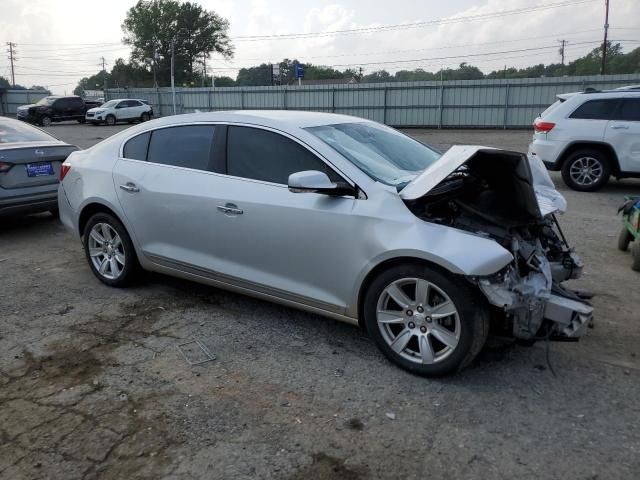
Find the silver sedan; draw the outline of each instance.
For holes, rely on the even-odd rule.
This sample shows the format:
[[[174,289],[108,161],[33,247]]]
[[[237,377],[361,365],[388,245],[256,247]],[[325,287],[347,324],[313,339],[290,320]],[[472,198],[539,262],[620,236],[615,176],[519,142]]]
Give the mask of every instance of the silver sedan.
[[[128,284],[139,269],[165,273],[292,306],[364,327],[382,351],[393,362],[414,373],[430,376],[448,374],[468,364],[483,346],[490,330],[525,340],[578,338],[592,320],[592,308],[561,283],[580,274],[583,265],[564,239],[554,213],[566,207],[543,167],[523,154],[478,147],[454,147],[443,155],[389,127],[354,117],[322,113],[275,111],[203,113],[162,118],[130,128],[87,150],[73,153],[62,167],[58,201],[63,223],[82,241],[89,266],[99,280],[116,288]]]

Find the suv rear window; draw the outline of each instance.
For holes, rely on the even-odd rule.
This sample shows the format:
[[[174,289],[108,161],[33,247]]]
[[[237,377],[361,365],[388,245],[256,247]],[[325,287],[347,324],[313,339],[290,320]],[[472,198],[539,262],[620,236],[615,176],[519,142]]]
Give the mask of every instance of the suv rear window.
[[[618,99],[598,99],[596,100],[591,100],[586,102],[579,107],[571,114],[570,118],[577,119],[609,120],[611,117],[618,103]]]

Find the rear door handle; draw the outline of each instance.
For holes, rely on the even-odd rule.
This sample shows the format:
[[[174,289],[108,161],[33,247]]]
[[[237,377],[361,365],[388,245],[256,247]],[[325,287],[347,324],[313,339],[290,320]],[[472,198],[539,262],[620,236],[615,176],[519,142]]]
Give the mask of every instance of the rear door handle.
[[[225,204],[227,205],[218,205],[217,208],[218,210],[227,215],[239,215],[243,214],[243,210],[238,208],[237,205],[230,203]]]
[[[130,193],[136,193],[140,191],[139,189],[134,183],[128,182],[128,183],[120,185],[119,188]]]
[[[629,129],[629,126],[625,125],[612,125],[611,128],[614,129]]]

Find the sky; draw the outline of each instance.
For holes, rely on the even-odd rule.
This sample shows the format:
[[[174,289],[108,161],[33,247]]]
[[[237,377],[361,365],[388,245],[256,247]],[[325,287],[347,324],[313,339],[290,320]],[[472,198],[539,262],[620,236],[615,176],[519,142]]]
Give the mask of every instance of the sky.
[[[566,62],[580,57],[597,46],[603,35],[605,0],[343,0],[331,1],[309,0],[199,0],[202,6],[228,19],[235,55],[230,61],[215,55],[208,64],[209,74],[235,76],[239,68],[288,58],[341,69],[362,67],[365,73],[383,69],[390,71],[419,68],[434,71],[467,62],[486,72],[508,66],[521,67],[534,64],[559,62],[559,40],[567,39]],[[16,43],[15,82],[26,86],[44,85],[56,93],[71,93],[80,78],[96,73],[103,55],[109,68],[118,57],[128,59],[129,49],[123,45],[121,25],[128,9],[137,2],[129,0],[0,0],[0,41]],[[621,41],[626,52],[640,46],[640,0],[610,0],[610,39]],[[9,59],[4,54],[0,59],[0,76],[10,77]],[[273,35],[314,34],[295,38],[280,38]],[[337,33],[330,32],[369,28],[365,31]],[[379,28],[399,25],[404,27]]]

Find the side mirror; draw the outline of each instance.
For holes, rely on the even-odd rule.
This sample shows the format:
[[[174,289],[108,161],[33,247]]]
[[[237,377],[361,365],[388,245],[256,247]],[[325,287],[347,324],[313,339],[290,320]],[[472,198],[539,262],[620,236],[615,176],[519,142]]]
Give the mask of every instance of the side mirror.
[[[288,177],[288,187],[290,192],[297,193],[320,193],[334,196],[355,195],[356,193],[354,188],[343,182],[335,183],[331,182],[328,176],[323,172],[312,170],[293,173]]]

